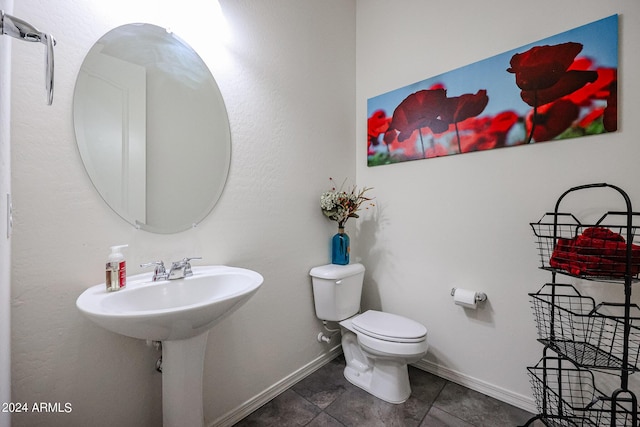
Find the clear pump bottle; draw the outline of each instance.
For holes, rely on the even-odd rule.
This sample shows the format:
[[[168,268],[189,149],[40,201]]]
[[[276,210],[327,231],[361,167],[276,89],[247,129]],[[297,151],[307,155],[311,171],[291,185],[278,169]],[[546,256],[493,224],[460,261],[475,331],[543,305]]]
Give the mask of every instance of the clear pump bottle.
[[[121,248],[129,247],[127,245],[111,246],[111,253],[106,264],[106,275],[105,282],[107,291],[118,291],[126,286],[126,262],[124,256],[120,251]]]

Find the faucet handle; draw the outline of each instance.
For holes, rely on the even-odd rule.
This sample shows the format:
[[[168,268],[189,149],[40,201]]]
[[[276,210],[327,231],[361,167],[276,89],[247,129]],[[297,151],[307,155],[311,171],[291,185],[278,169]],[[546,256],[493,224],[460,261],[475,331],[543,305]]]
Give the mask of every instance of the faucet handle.
[[[190,261],[196,259],[202,259],[202,257],[186,257],[181,260],[173,262],[172,263],[172,268],[182,268],[190,264]]]
[[[155,267],[153,276],[152,281],[156,281],[167,278],[166,268],[165,270],[164,262],[160,260],[161,261],[157,261],[146,263],[140,264],[140,267],[145,268],[151,267],[153,266]]]
[[[183,269],[183,277],[189,276],[192,275],[192,269],[190,263],[190,261],[196,259],[196,260],[201,259],[203,258],[201,257],[186,257],[181,260],[176,262],[173,262],[172,265],[171,270],[178,269]]]
[[[140,267],[145,268],[156,266],[160,268],[164,268],[164,264],[163,261],[159,260],[160,261],[156,261],[147,263],[140,264]]]

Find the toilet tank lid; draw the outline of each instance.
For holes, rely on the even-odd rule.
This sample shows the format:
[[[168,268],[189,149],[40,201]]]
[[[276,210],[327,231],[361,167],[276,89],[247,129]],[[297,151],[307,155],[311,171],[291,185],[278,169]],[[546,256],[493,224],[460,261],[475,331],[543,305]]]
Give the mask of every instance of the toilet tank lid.
[[[364,272],[365,269],[363,265],[358,263],[343,265],[329,264],[315,267],[310,270],[310,276],[330,280],[338,280]]]

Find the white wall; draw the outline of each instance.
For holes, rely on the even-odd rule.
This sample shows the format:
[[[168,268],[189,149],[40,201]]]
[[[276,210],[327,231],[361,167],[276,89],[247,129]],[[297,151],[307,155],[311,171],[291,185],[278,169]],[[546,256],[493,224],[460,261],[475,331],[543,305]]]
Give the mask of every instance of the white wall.
[[[221,0],[230,29],[230,43],[222,49],[216,44],[210,1],[191,0],[180,3],[150,0],[126,1],[23,0],[15,5],[15,13],[56,36],[56,94],[53,107],[43,105],[43,57],[33,54],[33,46],[13,46],[12,149],[15,217],[12,276],[12,388],[15,401],[72,403],[71,414],[24,414],[13,416],[13,426],[93,425],[152,426],[160,425],[161,377],[154,371],[157,353],[142,342],[112,334],[89,322],[75,309],[75,299],[87,287],[101,282],[109,245],[128,243],[129,273],[139,272],[139,263],[157,259],[172,260],[200,254],[208,264],[227,264],[255,269],[266,277],[262,289],[243,307],[221,323],[210,334],[205,364],[205,419],[210,424],[328,351],[315,339],[321,327],[314,314],[308,271],[312,266],[329,262],[328,242],[336,227],[319,210],[319,195],[329,186],[328,177],[355,177],[355,99],[355,3],[336,0],[318,2]],[[229,112],[233,143],[232,162],[227,187],[213,213],[197,229],[173,235],[155,235],[132,228],[107,207],[92,186],[82,166],[73,135],[71,102],[75,79],[84,56],[94,41],[114,26],[142,21],[170,27],[200,53],[220,85]]]
[[[536,332],[527,297],[550,278],[540,270],[529,222],[537,221],[545,211],[552,210],[558,195],[573,185],[604,181],[624,187],[638,208],[640,204],[640,183],[638,179],[640,83],[635,76],[640,68],[640,3],[635,0],[604,2],[596,0],[537,1],[533,2],[457,0],[446,2],[363,0],[357,2],[357,92],[357,179],[360,184],[375,187],[377,212],[362,222],[357,239],[359,252],[368,268],[365,286],[365,305],[408,316],[427,325],[431,348],[422,366],[524,407],[532,402],[525,366],[537,363],[543,347],[535,342]],[[544,144],[368,168],[366,160],[366,99],[611,15],[620,13],[619,128],[618,133]],[[489,297],[487,304],[476,312],[468,312],[453,304],[450,291],[453,286],[485,291]],[[599,193],[586,195],[588,205],[599,211],[611,208]],[[612,293],[618,301],[623,296],[620,287]]]
[[[215,45],[208,10],[194,0],[181,4],[179,15],[169,3],[148,0],[126,1],[22,0],[14,12],[56,36],[56,97],[53,108],[43,104],[42,59],[27,44],[13,44],[13,187],[15,211],[12,274],[12,388],[15,401],[71,402],[73,413],[14,415],[14,426],[78,425],[90,419],[93,425],[158,426],[160,419],[160,376],[153,371],[157,353],[139,341],[113,335],[88,322],[74,309],[75,298],[88,286],[103,281],[103,264],[110,245],[128,242],[129,270],[135,273],[140,262],[202,254],[206,263],[223,263],[256,269],[265,276],[265,285],[253,299],[210,333],[205,370],[205,418],[210,424],[327,351],[314,340],[318,330],[307,273],[310,267],[328,261],[328,240],[336,228],[319,213],[318,198],[329,177],[357,177],[358,184],[375,187],[377,209],[350,224],[355,255],[363,258],[367,268],[364,305],[409,316],[428,325],[431,348],[424,365],[523,405],[530,404],[525,366],[536,362],[540,354],[526,293],[536,290],[548,277],[537,269],[535,249],[528,223],[537,220],[567,186],[603,180],[623,186],[638,205],[640,192],[635,165],[640,150],[636,142],[640,84],[633,74],[640,66],[636,40],[640,40],[640,7],[636,0],[609,3],[593,0],[539,1],[530,5],[506,0],[433,2],[415,0],[381,1],[221,0],[231,31],[230,43],[221,50]],[[216,209],[197,229],[173,235],[154,235],[131,228],[104,204],[85,175],[74,141],[71,118],[73,84],[84,55],[94,41],[114,26],[138,20],[170,26],[200,53],[218,81],[229,110],[233,142],[232,166],[227,187]],[[366,99],[379,94],[613,14],[621,13],[620,83],[620,130],[617,134],[374,168],[366,168]],[[485,309],[471,314],[452,304],[449,292],[453,285],[485,290],[490,297]],[[178,16],[195,22],[179,29]],[[592,203],[605,205],[598,195]]]
[[[11,240],[8,236],[8,225],[6,220],[7,210],[7,195],[11,193],[10,169],[11,165],[10,156],[10,98],[11,68],[10,64],[11,46],[11,38],[0,36],[0,402],[11,402],[11,357],[10,302]],[[0,10],[4,10],[8,14],[13,14],[13,0],[0,0]],[[0,412],[0,427],[10,427],[11,414],[7,412]]]

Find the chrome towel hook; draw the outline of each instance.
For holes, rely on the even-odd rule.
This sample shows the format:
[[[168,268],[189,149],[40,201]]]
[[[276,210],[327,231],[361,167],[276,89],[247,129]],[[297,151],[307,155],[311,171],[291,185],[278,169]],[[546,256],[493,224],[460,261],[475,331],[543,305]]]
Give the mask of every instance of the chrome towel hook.
[[[46,46],[45,57],[45,86],[47,94],[48,105],[52,105],[53,101],[54,79],[54,47],[57,43],[51,34],[41,32],[33,26],[25,21],[5,13],[4,10],[0,10],[0,35],[8,35],[14,38],[25,41],[42,43]]]

